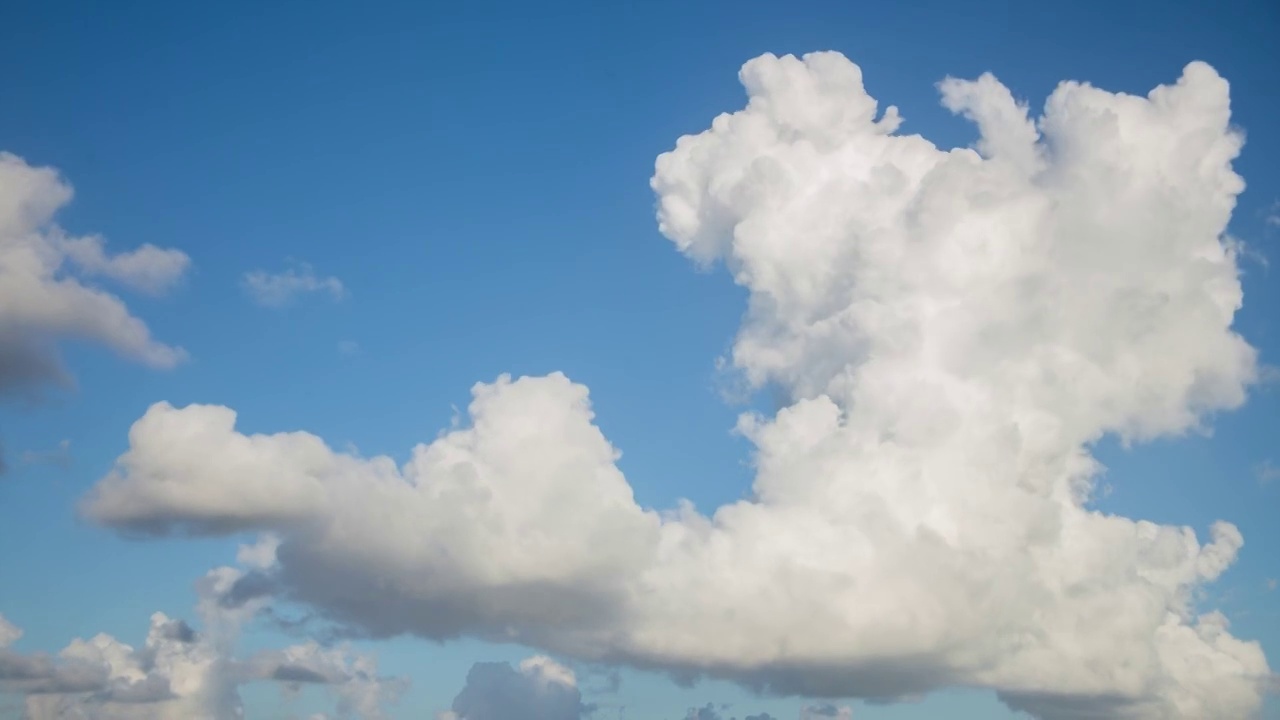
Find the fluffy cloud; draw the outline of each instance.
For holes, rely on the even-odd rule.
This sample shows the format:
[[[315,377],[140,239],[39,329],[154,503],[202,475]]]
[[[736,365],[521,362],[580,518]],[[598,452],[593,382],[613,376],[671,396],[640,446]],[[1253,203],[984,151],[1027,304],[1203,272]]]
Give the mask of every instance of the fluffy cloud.
[[[150,244],[145,244],[127,254],[107,255],[103,238],[91,236],[64,240],[63,247],[66,257],[86,275],[102,275],[138,291],[158,295],[170,290],[185,274],[190,264],[190,258],[184,253],[174,249],[162,249]]]
[[[61,338],[83,339],[102,344],[125,356],[155,367],[169,368],[185,358],[183,350],[154,341],[144,323],[132,315],[120,299],[85,282],[89,278],[99,275],[130,288],[155,295],[171,288],[182,276],[191,262],[183,252],[146,245],[129,252],[109,254],[101,237],[70,237],[52,221],[56,212],[71,200],[72,190],[52,168],[32,166],[10,153],[0,153],[0,394],[17,391],[28,392],[45,383],[67,381],[68,377],[60,362],[53,342]]]
[[[465,686],[454,699],[451,710],[439,714],[436,720],[577,720],[586,716],[590,708],[584,704],[573,671],[545,656],[535,656],[522,661],[516,669],[506,662],[476,663],[468,673]]]
[[[1009,704],[1046,720],[1247,717],[1257,711],[1270,671],[1260,645],[1232,637],[1222,614],[1195,610],[1196,592],[1230,566],[1244,539],[1231,523],[1216,522],[1203,542],[1193,530],[1100,513],[1089,504],[1099,466],[1089,445],[1109,432],[1134,442],[1198,429],[1208,413],[1238,407],[1256,376],[1255,351],[1230,328],[1242,298],[1235,253],[1222,236],[1243,182],[1230,168],[1243,143],[1230,124],[1228,84],[1203,62],[1187,65],[1178,81],[1138,98],[1067,81],[1056,89],[1037,120],[992,76],[940,83],[944,105],[977,124],[977,149],[940,149],[918,135],[898,134],[899,116],[866,94],[859,68],[837,54],[761,56],[741,69],[749,103],[658,158],[653,182],[661,231],[697,263],[723,262],[751,299],[730,360],[748,382],[780,387],[792,402],[773,417],[743,416],[738,428],[755,445],[753,496],[703,515],[686,503],[664,513],[639,507],[615,462],[619,454],[594,424],[587,389],[558,374],[475,385],[469,423],[415,448],[407,464],[337,452],[308,432],[242,435],[228,407],[154,405],[129,431],[129,448],[83,502],[86,516],[126,530],[207,534],[266,529],[282,538],[272,580],[335,620],[372,635],[470,636],[532,644],[570,657],[727,678],[767,692],[889,700],[950,685],[992,688]]]
[[[255,681],[277,682],[290,689],[311,685],[328,687],[337,698],[337,717],[382,720],[384,705],[397,697],[404,682],[378,676],[375,660],[343,648],[325,648],[313,643],[259,652],[244,661],[233,656],[234,645],[242,625],[270,601],[266,596],[236,599],[231,591],[251,575],[248,569],[225,567],[214,569],[197,584],[203,632],[198,633],[185,623],[155,612],[143,647],[135,648],[105,634],[73,641],[54,657],[41,654],[20,654],[8,648],[23,633],[0,615],[0,692],[24,695],[27,720],[240,720],[244,715],[237,687]],[[246,551],[250,560],[264,551],[259,548]]]
[[[261,270],[247,271],[242,280],[242,287],[254,302],[265,307],[280,308],[292,303],[298,296],[310,293],[327,293],[334,301],[344,299],[347,290],[338,278],[317,276],[312,266],[306,263],[294,263],[284,271],[279,273],[271,273]]]

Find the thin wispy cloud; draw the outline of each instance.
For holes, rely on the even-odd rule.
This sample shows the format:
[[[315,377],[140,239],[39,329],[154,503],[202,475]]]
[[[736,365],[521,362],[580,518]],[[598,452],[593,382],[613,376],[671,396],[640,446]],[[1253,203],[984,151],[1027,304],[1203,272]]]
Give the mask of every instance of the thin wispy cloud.
[[[1260,486],[1265,486],[1269,485],[1280,478],[1280,466],[1277,466],[1271,459],[1267,459],[1255,465],[1254,470],[1255,478]]]
[[[325,295],[334,301],[340,301],[346,298],[348,293],[342,282],[336,277],[318,275],[310,264],[303,262],[291,262],[285,270],[275,273],[259,269],[245,273],[241,283],[243,289],[252,301],[263,307],[280,308],[290,305],[303,296],[315,294]]]
[[[70,467],[72,459],[71,452],[71,440],[65,439],[59,442],[57,448],[50,450],[26,450],[21,454],[20,459],[23,464],[31,466],[46,465],[65,469]]]

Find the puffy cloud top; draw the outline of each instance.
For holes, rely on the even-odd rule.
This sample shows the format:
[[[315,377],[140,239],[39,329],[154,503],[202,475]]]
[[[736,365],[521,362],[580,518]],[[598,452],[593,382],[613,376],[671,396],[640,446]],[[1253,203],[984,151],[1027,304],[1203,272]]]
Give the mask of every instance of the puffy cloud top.
[[[586,388],[558,374],[475,385],[469,424],[416,448],[407,464],[337,452],[308,432],[242,435],[227,407],[154,405],[131,429],[128,450],[85,500],[85,514],[110,526],[155,532],[271,531],[280,539],[273,579],[336,619],[374,634],[467,635],[528,643],[576,658],[715,675],[768,691],[822,696],[890,699],[953,684],[995,689],[1007,703],[1046,720],[1247,717],[1257,712],[1270,669],[1258,644],[1233,638],[1222,614],[1193,612],[1192,596],[1231,564],[1244,539],[1231,523],[1216,523],[1205,543],[1191,529],[1103,514],[1088,504],[1098,466],[1088,445],[1108,432],[1137,440],[1193,430],[1209,412],[1238,407],[1256,374],[1255,352],[1230,326],[1242,299],[1235,254],[1223,234],[1243,181],[1230,168],[1243,142],[1230,123],[1228,84],[1204,63],[1188,64],[1178,82],[1136,97],[1063,82],[1036,119],[992,76],[940,83],[944,105],[978,125],[976,148],[941,150],[920,136],[898,134],[901,119],[865,93],[859,68],[836,53],[761,57],[741,69],[749,102],[658,158],[654,180],[661,231],[697,263],[723,262],[751,299],[731,359],[751,383],[781,386],[794,401],[773,417],[743,416],[738,427],[755,444],[753,496],[702,515],[686,504],[663,514],[639,507],[615,462],[618,453],[594,424]]]

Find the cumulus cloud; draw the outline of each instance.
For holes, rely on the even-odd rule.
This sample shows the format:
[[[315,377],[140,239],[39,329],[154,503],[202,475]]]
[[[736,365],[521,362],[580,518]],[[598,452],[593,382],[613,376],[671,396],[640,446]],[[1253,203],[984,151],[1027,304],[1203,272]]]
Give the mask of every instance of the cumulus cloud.
[[[587,715],[591,708],[583,703],[574,673],[568,668],[545,656],[533,656],[523,661],[515,669],[507,662],[476,663],[468,673],[465,686],[454,699],[451,710],[437,714],[437,720],[579,720]]]
[[[344,647],[326,648],[312,642],[276,650],[263,650],[244,660],[234,656],[234,646],[242,626],[270,600],[260,596],[246,602],[227,603],[227,594],[247,575],[247,569],[224,567],[212,571],[197,584],[203,632],[162,613],[153,614],[145,643],[137,649],[105,634],[74,640],[55,656],[17,653],[9,648],[23,632],[0,615],[0,692],[24,696],[27,720],[240,720],[245,716],[237,688],[254,681],[274,682],[289,690],[308,685],[327,687],[337,698],[335,717],[383,720],[385,705],[397,699],[404,681],[378,676],[375,660]],[[250,556],[262,553],[262,548],[248,550]]]
[[[313,641],[278,650],[264,651],[252,657],[247,663],[248,677],[277,681],[295,688],[302,685],[319,685],[331,688],[337,697],[337,713],[339,717],[355,717],[370,720],[380,720],[386,717],[384,706],[398,697],[407,684],[403,680],[383,678],[377,674],[377,667],[372,657],[365,655],[353,655],[348,648],[325,648]]]
[[[1210,414],[1238,407],[1257,374],[1255,351],[1230,327],[1242,300],[1236,256],[1223,234],[1243,182],[1231,169],[1243,140],[1230,124],[1228,83],[1205,63],[1191,63],[1177,81],[1140,97],[1064,81],[1036,117],[992,76],[940,83],[943,104],[973,121],[980,137],[974,148],[940,149],[921,136],[898,133],[901,117],[866,94],[860,68],[836,53],[764,57],[741,68],[749,102],[658,158],[653,182],[661,231],[695,263],[723,263],[750,297],[729,361],[753,387],[771,386],[790,400],[775,416],[743,415],[737,427],[755,446],[753,496],[703,514],[685,502],[663,513],[638,506],[611,445],[594,423],[587,389],[558,374],[476,384],[466,425],[415,448],[407,463],[337,452],[308,432],[243,435],[228,407],[155,405],[130,429],[128,450],[85,499],[82,512],[99,522],[134,532],[210,534],[265,529],[281,538],[273,580],[338,622],[372,635],[468,636],[530,644],[564,656],[726,678],[765,692],[889,700],[952,685],[993,688],[1006,703],[1045,720],[1247,717],[1257,712],[1271,671],[1259,644],[1233,638],[1221,613],[1198,611],[1193,598],[1232,563],[1244,540],[1233,524],[1218,521],[1207,533],[1099,512],[1090,501],[1100,466],[1088,449],[1106,433],[1133,442],[1200,429]]]
[[[72,199],[72,189],[52,168],[32,166],[13,154],[0,152],[0,393],[30,393],[40,385],[70,381],[58,357],[56,341],[66,338],[86,340],[110,347],[122,355],[155,367],[170,368],[185,358],[183,350],[154,341],[144,323],[132,315],[119,298],[87,283],[88,279],[100,275],[125,286],[156,295],[177,283],[191,262],[183,252],[146,245],[129,252],[109,254],[100,236],[72,237],[53,222],[55,214]]]
[[[149,294],[158,295],[168,291],[181,280],[190,265],[190,258],[183,252],[173,249],[163,249],[150,244],[144,244],[132,252],[113,255],[107,255],[104,240],[98,236],[64,239],[62,246],[67,258],[85,275],[101,275],[112,279],[130,288]]]
[[[326,293],[335,301],[342,300],[346,295],[346,289],[340,280],[334,276],[325,277],[317,276],[311,264],[294,262],[281,273],[269,273],[260,269],[247,272],[242,279],[242,287],[254,302],[264,307],[279,308],[289,305],[302,295],[312,293]]]

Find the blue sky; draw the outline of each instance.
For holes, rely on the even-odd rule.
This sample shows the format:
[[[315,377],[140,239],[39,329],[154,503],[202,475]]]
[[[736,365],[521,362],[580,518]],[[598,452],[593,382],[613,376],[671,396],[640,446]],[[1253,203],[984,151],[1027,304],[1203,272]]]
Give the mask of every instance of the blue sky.
[[[231,561],[247,536],[158,541],[127,538],[77,517],[76,504],[129,446],[128,429],[155,401],[235,407],[242,433],[308,430],[340,448],[407,461],[413,444],[432,440],[468,402],[473,383],[559,371],[590,388],[598,426],[623,455],[618,463],[643,507],[669,508],[685,497],[705,512],[744,496],[750,488],[749,443],[731,431],[745,404],[726,402],[714,360],[731,349],[748,296],[720,267],[701,273],[659,233],[649,181],[658,155],[745,102],[736,71],[756,55],[837,50],[862,67],[869,94],[900,109],[906,133],[920,133],[940,147],[966,146],[977,138],[973,126],[940,106],[936,82],[991,72],[1035,111],[1063,79],[1139,95],[1176,80],[1188,61],[1205,60],[1231,83],[1231,119],[1248,137],[1234,168],[1246,180],[1229,231],[1251,249],[1241,260],[1244,303],[1233,325],[1268,364],[1280,358],[1280,290],[1273,267],[1280,238],[1280,136],[1273,132],[1280,102],[1274,90],[1280,10],[1267,2],[1022,4],[925,2],[906,9],[883,3],[658,3],[250,3],[162,4],[22,3],[0,25],[0,66],[5,69],[0,149],[60,172],[76,193],[56,219],[71,234],[101,233],[117,251],[149,243],[189,254],[192,269],[168,296],[128,295],[128,306],[162,342],[183,346],[191,360],[170,370],[149,368],[89,342],[59,344],[75,386],[0,404],[0,432],[9,469],[0,480],[0,613],[25,630],[19,649],[52,651],[101,631],[136,645],[153,611],[191,618],[197,577]],[[1280,503],[1280,393],[1264,381],[1242,408],[1210,417],[1212,431],[1127,447],[1110,436],[1097,446],[1108,490],[1096,505],[1107,512],[1207,531],[1218,518],[1235,523],[1246,540],[1235,564],[1205,590],[1199,604],[1225,612],[1237,637],[1259,641],[1273,663],[1280,650],[1280,530],[1274,522]],[[449,707],[474,662],[525,658],[529,649],[464,639],[443,644],[404,637],[356,644],[377,654],[382,672],[412,680],[391,717],[422,718]],[[623,705],[628,720],[677,718],[708,702],[733,704],[729,714],[796,717],[804,698],[763,698],[724,680],[683,687],[660,674],[624,669],[616,692],[585,692],[607,718]],[[853,705],[861,718],[1012,718],[989,691],[947,690],[914,705]],[[339,279],[344,293],[305,292],[283,308],[263,307],[244,289],[244,273],[292,268]],[[242,690],[251,718],[301,715],[315,697],[287,705],[272,688]],[[258,621],[240,641],[250,650],[296,641]],[[772,413],[775,398],[765,388],[746,405]]]

